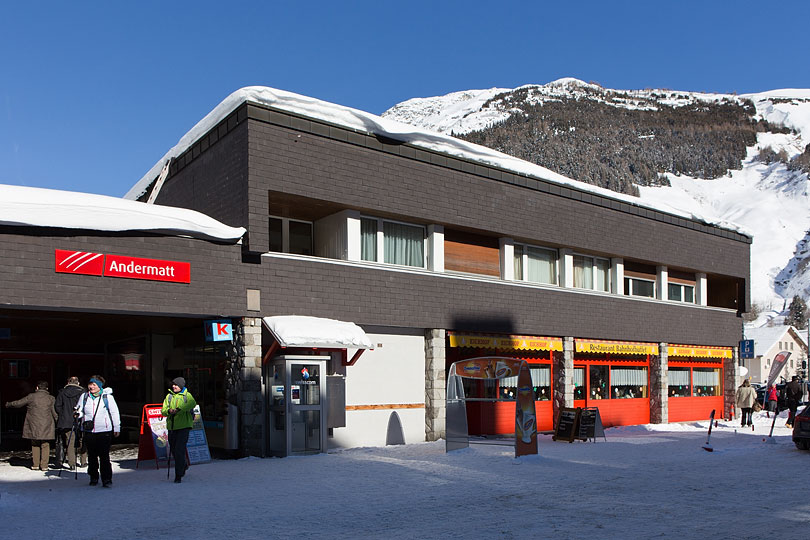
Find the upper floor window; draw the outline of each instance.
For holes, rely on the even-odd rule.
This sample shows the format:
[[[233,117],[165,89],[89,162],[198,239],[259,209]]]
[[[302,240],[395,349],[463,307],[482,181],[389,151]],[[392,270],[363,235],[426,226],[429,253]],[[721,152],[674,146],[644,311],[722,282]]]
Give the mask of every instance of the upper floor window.
[[[694,297],[695,299],[694,290],[695,290],[694,286],[676,283],[668,283],[668,300],[690,303],[694,303]]]
[[[573,255],[573,287],[609,292],[610,288],[610,263],[609,259],[580,255]]]
[[[514,247],[514,279],[517,280],[540,283],[557,284],[557,251],[552,249],[538,247],[526,245],[516,244]]]
[[[361,259],[363,260],[418,267],[425,267],[425,227],[375,218],[361,217]]]
[[[311,222],[273,216],[269,217],[269,237],[270,251],[303,255],[313,255],[313,227]]]
[[[631,277],[625,277],[624,280],[625,290],[625,294],[635,296],[654,298],[655,296],[655,281]]]

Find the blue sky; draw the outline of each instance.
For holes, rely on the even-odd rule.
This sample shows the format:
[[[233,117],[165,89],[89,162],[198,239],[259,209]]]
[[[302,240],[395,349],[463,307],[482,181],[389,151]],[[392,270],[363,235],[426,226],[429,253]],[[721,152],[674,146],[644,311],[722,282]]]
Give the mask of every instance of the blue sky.
[[[413,0],[409,2],[354,1],[263,2],[153,1],[134,2],[15,2],[3,7],[0,30],[0,183],[54,188],[122,196],[181,136],[231,92],[243,86],[263,84],[379,114],[400,101],[469,89],[540,84],[568,76],[618,89],[655,88],[696,91],[749,93],[780,88],[810,88],[810,41],[805,37],[810,5],[806,0],[787,0],[771,4],[749,1],[656,2],[647,1],[512,2]]]

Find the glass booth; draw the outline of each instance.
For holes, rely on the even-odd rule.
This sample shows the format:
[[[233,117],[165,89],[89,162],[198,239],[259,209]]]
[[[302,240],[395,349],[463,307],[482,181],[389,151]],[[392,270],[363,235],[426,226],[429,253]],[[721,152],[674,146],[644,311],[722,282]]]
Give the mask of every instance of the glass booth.
[[[264,366],[265,393],[267,400],[267,455],[284,456],[321,453],[327,451],[327,390],[326,369],[329,356],[296,355],[279,355]]]

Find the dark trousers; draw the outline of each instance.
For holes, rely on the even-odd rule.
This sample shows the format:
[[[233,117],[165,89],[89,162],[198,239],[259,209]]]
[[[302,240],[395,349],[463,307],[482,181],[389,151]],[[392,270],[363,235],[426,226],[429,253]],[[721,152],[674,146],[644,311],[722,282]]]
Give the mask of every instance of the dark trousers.
[[[175,462],[175,472],[176,478],[181,478],[185,473],[187,467],[186,462],[186,448],[190,432],[190,428],[180,428],[182,429],[170,430],[168,433],[168,439],[172,455]]]
[[[741,408],[742,413],[741,420],[741,426],[752,425],[752,408],[750,407],[746,408]]]
[[[793,425],[796,413],[798,406],[798,401],[788,401],[787,403],[789,411],[789,415],[788,417],[787,424]]]
[[[102,483],[107,483],[112,481],[112,469],[110,459],[110,450],[112,439],[112,432],[104,432],[98,433],[86,432],[84,435],[84,441],[87,449],[88,457],[88,474],[92,480],[98,480],[100,471],[101,479]]]

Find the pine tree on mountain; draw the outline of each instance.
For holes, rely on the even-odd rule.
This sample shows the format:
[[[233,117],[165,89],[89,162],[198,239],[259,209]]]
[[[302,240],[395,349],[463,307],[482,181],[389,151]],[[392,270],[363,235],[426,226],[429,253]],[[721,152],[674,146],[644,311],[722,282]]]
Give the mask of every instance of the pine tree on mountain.
[[[788,309],[788,314],[785,319],[785,325],[791,325],[798,329],[805,329],[807,326],[807,318],[808,318],[806,302],[802,298],[797,295],[795,295]]]

